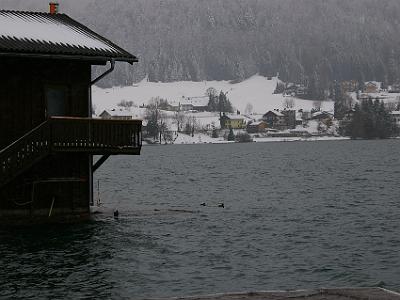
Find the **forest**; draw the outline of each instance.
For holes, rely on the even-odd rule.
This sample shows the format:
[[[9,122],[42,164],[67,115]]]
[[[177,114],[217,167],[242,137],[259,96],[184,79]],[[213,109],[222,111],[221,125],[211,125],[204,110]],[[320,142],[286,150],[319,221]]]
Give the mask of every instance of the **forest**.
[[[61,2],[61,12],[65,12],[138,56],[141,61],[133,67],[121,63],[108,81],[102,81],[106,85],[128,85],[146,78],[151,81],[168,82],[182,80],[200,81],[205,80],[227,80],[240,81],[257,73],[268,76],[279,74],[281,80],[306,84],[310,82],[319,89],[327,89],[334,80],[340,81],[353,79],[358,81],[375,80],[390,84],[399,80],[400,29],[399,16],[400,10],[400,1],[396,0],[200,0],[193,1],[185,0],[95,0],[79,1]],[[31,0],[2,0],[3,8],[24,9],[39,9]]]

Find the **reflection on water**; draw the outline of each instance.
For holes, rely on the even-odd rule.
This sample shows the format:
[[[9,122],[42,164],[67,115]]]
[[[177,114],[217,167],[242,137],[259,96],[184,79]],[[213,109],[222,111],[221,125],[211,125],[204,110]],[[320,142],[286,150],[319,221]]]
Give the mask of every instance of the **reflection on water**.
[[[107,162],[95,175],[101,180],[101,196],[107,211],[90,222],[78,225],[42,226],[15,229],[3,228],[0,232],[0,297],[41,298],[137,298],[254,290],[307,288],[342,286],[381,286],[399,290],[400,262],[398,258],[400,214],[399,187],[396,173],[400,175],[400,167],[397,156],[400,142],[395,140],[383,141],[354,141],[336,142],[174,146],[144,147],[141,157],[116,157]],[[121,213],[118,220],[112,219],[112,210],[117,207]],[[220,202],[225,203],[225,208],[217,207]]]

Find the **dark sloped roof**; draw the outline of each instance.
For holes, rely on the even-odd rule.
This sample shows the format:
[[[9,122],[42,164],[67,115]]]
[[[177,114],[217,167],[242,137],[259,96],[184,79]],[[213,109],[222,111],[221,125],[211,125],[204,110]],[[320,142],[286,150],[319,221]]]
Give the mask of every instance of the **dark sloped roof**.
[[[64,14],[54,14],[34,12],[30,12],[10,11],[0,10],[0,55],[13,56],[19,56],[19,55],[43,57],[49,56],[53,57],[74,58],[105,61],[112,59],[119,61],[125,61],[131,63],[138,61],[136,57],[68,16]]]

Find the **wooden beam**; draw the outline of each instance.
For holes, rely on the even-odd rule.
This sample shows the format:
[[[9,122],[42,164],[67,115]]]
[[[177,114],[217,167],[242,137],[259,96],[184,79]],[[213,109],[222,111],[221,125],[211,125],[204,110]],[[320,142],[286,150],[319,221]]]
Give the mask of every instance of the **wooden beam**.
[[[94,173],[105,161],[109,158],[110,154],[106,154],[108,155],[104,155],[93,165],[92,169],[92,173]]]

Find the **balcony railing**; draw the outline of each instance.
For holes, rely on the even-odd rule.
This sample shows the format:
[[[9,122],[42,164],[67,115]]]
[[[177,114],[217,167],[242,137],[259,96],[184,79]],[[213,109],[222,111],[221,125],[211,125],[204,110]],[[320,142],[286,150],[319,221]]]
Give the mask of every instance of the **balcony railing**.
[[[140,154],[141,146],[141,127],[142,125],[140,120],[107,120],[86,118],[64,117],[52,117],[4,149],[0,151],[0,186],[5,184],[20,174],[40,160],[52,152],[81,152],[100,155],[112,155],[119,154],[136,155]]]
[[[110,120],[83,118],[54,117],[50,119],[51,125],[51,145],[52,151],[73,152],[88,152],[94,154],[140,154],[141,144],[141,120]]]

